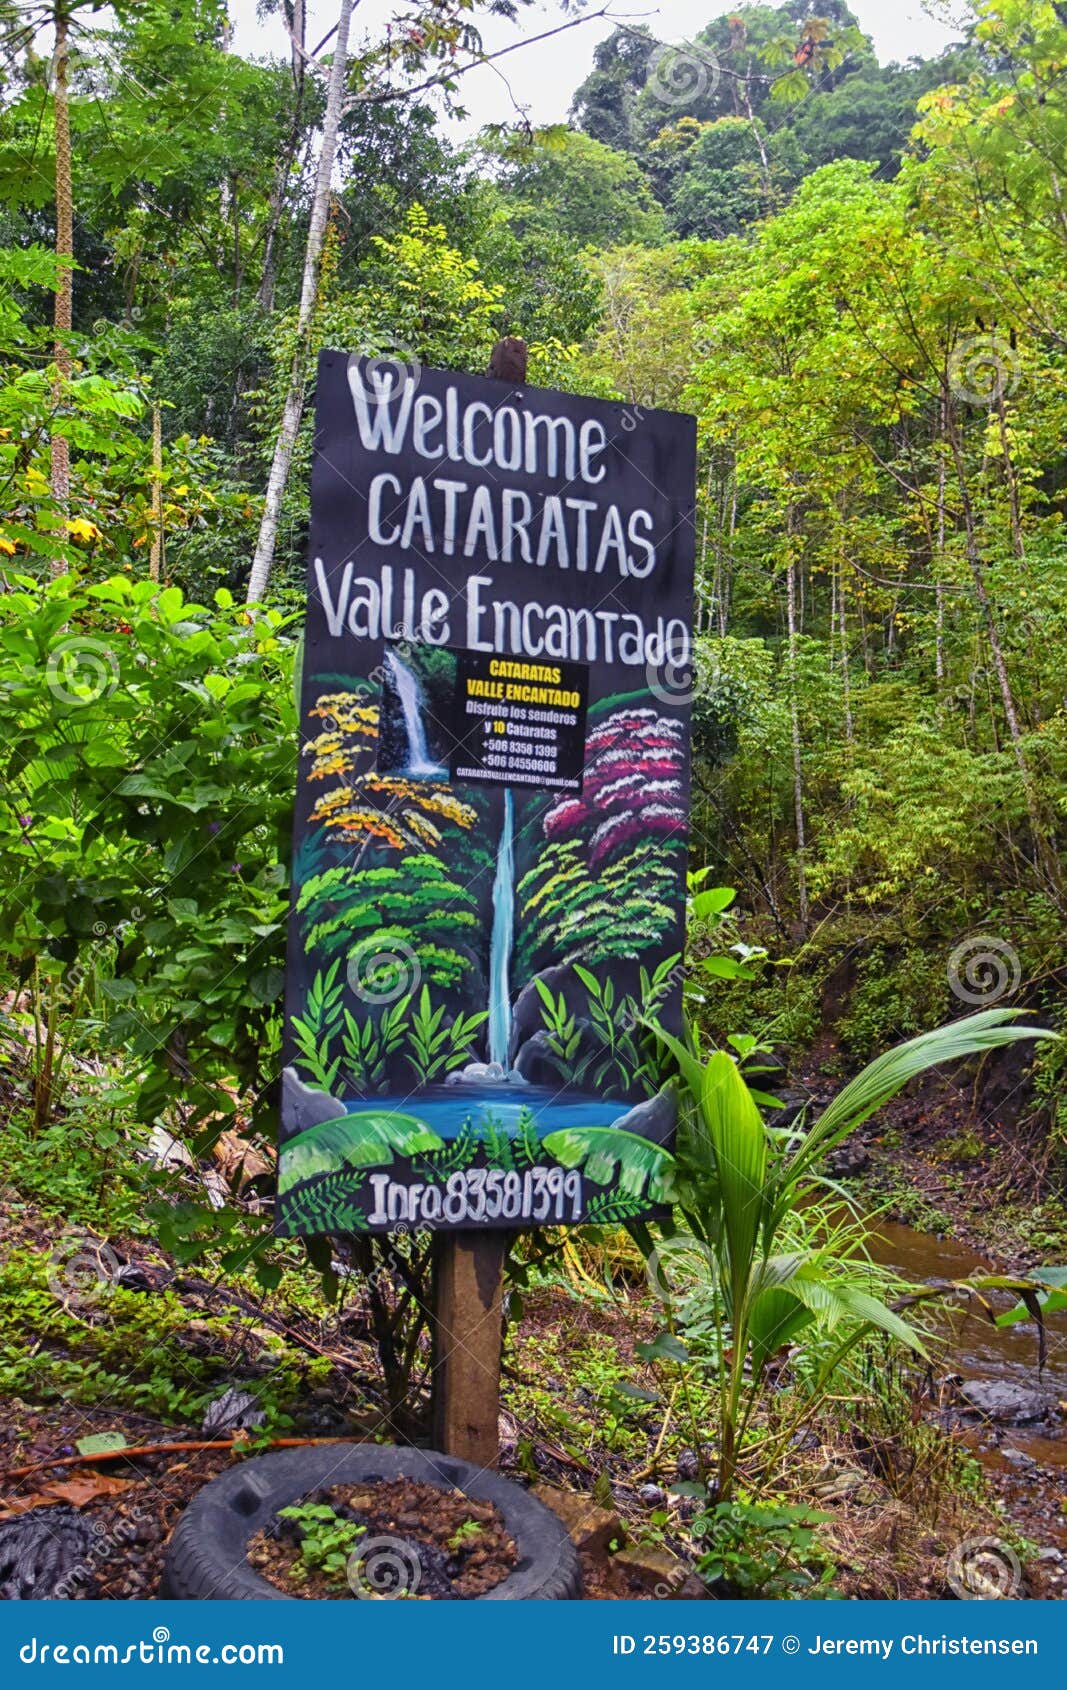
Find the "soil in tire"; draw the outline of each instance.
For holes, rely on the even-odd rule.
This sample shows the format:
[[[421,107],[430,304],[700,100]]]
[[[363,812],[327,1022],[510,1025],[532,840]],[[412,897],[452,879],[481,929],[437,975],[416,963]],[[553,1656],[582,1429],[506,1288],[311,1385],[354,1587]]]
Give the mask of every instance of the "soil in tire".
[[[248,1561],[262,1577],[289,1596],[315,1600],[366,1597],[373,1599],[475,1600],[503,1581],[516,1565],[517,1551],[498,1510],[491,1503],[475,1500],[460,1490],[446,1490],[414,1480],[402,1479],[361,1485],[338,1485],[312,1492],[293,1507],[329,1505],[338,1520],[356,1527],[346,1571],[310,1568],[301,1549],[306,1530],[299,1519],[278,1514],[248,1542]]]

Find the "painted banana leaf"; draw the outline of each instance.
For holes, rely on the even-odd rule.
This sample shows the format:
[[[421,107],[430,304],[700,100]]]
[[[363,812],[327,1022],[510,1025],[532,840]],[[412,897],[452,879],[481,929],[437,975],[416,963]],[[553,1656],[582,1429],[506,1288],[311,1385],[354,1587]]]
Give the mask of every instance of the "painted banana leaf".
[[[443,1148],[443,1141],[420,1120],[412,1115],[384,1110],[362,1110],[308,1128],[284,1145],[280,1159],[279,1191],[283,1195],[307,1180],[333,1173],[344,1167],[364,1168],[389,1164],[397,1158]]]
[[[672,1200],[674,1164],[672,1155],[662,1147],[642,1137],[616,1128],[566,1128],[547,1135],[543,1142],[546,1150],[566,1168],[582,1167],[585,1177],[601,1185],[617,1183],[621,1192],[640,1198],[647,1191],[650,1202],[668,1202]]]

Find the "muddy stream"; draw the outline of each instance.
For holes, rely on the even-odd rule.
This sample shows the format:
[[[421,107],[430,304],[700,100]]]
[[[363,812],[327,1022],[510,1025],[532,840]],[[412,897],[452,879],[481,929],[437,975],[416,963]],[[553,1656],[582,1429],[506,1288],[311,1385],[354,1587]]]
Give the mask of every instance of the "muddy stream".
[[[1047,1326],[1047,1356],[1044,1369],[1038,1373],[1038,1333],[1035,1323],[1028,1322],[1005,1328],[994,1327],[973,1299],[969,1306],[946,1307],[943,1312],[933,1303],[928,1316],[944,1344],[935,1373],[958,1375],[964,1382],[1007,1387],[1011,1391],[1045,1399],[1053,1412],[1041,1419],[998,1413],[995,1420],[967,1410],[966,1402],[961,1403],[966,1440],[985,1465],[1001,1473],[1012,1467],[1022,1475],[1031,1461],[1041,1467],[1067,1471],[1067,1411],[1055,1407],[1067,1403],[1067,1312],[1051,1317]],[[997,1271],[995,1265],[955,1240],[919,1233],[906,1225],[882,1219],[870,1247],[874,1258],[916,1284],[963,1279],[976,1273]],[[998,1308],[1009,1307],[1009,1298],[997,1293]]]

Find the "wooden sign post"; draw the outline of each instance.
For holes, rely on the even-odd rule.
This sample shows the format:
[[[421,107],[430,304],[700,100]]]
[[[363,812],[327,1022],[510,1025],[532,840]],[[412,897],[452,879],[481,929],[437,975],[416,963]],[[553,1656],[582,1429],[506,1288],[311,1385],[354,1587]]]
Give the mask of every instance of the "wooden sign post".
[[[484,1467],[496,1467],[499,1455],[499,1398],[503,1328],[502,1296],[506,1235],[500,1232],[439,1234],[434,1241],[433,1280],[433,1447]]]

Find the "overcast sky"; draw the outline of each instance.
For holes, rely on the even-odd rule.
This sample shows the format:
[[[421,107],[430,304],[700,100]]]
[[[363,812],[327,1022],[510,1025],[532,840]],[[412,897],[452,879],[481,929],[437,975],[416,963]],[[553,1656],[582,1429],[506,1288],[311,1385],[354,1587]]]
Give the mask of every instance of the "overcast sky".
[[[463,101],[470,114],[465,124],[448,126],[456,133],[473,133],[486,123],[515,121],[517,104],[536,125],[564,120],[574,91],[591,67],[594,48],[614,27],[609,19],[583,22],[566,34],[508,55],[497,68],[481,66],[462,79]],[[874,42],[881,62],[933,56],[958,33],[946,19],[963,9],[955,0],[851,0],[852,10]],[[710,19],[730,9],[729,0],[667,0],[645,7],[642,0],[612,0],[612,10],[620,19],[645,24],[658,39],[676,43],[693,37]],[[256,0],[231,0],[236,49],[244,55],[286,53],[285,31],[276,17],[261,25],[256,19]],[[489,18],[483,27],[483,37],[490,51],[537,34],[564,20],[559,6],[548,1],[524,7],[517,25]],[[388,0],[363,0],[355,14],[355,29],[377,36],[393,9]],[[337,0],[309,0],[309,41],[314,46],[336,19]],[[588,0],[588,10],[598,10],[602,0]]]

